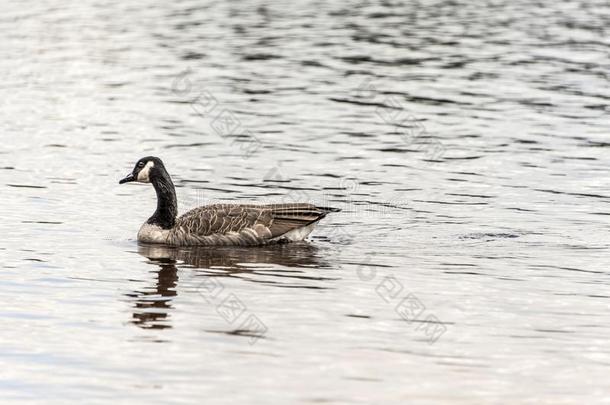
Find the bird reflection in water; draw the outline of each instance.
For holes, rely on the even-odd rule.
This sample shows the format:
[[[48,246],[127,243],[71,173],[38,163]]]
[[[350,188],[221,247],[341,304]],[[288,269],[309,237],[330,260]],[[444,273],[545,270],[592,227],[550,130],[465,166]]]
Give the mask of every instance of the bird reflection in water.
[[[175,265],[176,262],[170,259],[159,259],[156,263],[160,266],[156,273],[156,284],[142,291],[135,291],[127,296],[135,299],[134,309],[132,322],[141,328],[160,329],[170,328],[171,326],[166,322],[168,317],[168,310],[171,309],[171,300],[177,295],[176,288],[178,280],[177,269]]]
[[[306,274],[314,269],[331,268],[329,264],[320,259],[320,252],[316,246],[306,242],[281,245],[273,245],[253,248],[217,247],[173,247],[161,245],[138,244],[138,253],[149,259],[149,263],[157,266],[155,284],[127,295],[135,301],[132,323],[144,329],[163,329],[172,327],[169,321],[173,298],[177,296],[179,282],[178,267],[188,279],[193,276],[200,277],[239,277],[245,281],[256,282],[287,288],[327,288],[302,283],[330,280],[335,278],[321,277],[318,273]],[[245,273],[248,277],[240,277],[241,273]]]

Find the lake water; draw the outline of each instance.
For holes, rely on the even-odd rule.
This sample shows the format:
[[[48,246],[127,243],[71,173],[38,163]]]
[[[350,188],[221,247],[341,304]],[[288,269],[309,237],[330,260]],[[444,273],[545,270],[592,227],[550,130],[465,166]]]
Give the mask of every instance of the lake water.
[[[135,1],[23,2],[8,0],[0,5],[1,132],[0,161],[0,246],[1,268],[0,400],[4,403],[77,403],[217,404],[321,403],[354,404],[457,403],[606,403],[610,401],[610,153],[610,34],[610,4],[606,1],[358,1],[354,2],[178,1],[155,5]],[[136,244],[137,229],[154,212],[155,196],[150,185],[117,185],[141,156],[161,156],[176,184],[181,212],[209,202],[308,201],[343,209],[327,217],[307,243],[250,249],[174,249]]]

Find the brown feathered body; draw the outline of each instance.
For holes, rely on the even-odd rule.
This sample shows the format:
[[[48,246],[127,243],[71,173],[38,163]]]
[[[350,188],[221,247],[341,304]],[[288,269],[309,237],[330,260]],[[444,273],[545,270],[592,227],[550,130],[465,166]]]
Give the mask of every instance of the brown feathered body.
[[[320,207],[306,203],[288,203],[263,205],[249,204],[215,204],[196,208],[184,214],[176,219],[175,224],[171,229],[165,230],[147,223],[143,225],[138,235],[138,240],[143,242],[160,243],[176,246],[252,246],[304,240],[311,232],[316,224],[330,212],[336,211],[336,209]]]

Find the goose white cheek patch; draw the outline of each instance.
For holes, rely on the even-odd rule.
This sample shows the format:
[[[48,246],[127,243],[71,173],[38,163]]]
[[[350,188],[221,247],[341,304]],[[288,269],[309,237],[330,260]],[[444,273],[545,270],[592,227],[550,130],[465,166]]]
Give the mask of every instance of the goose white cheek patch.
[[[151,168],[154,167],[154,162],[150,160],[138,174],[137,179],[138,182],[146,183],[150,182],[149,176]]]

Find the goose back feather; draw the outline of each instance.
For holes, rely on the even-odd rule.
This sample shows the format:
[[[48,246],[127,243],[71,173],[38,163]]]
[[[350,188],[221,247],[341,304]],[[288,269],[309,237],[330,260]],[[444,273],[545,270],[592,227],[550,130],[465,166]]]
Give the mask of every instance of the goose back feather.
[[[324,218],[332,209],[318,207],[307,203],[257,205],[253,204],[216,204],[197,208],[190,211],[177,218],[175,226],[169,231],[167,238],[167,244],[182,246],[193,245],[222,245],[249,246],[291,241],[290,232],[306,227]],[[313,228],[312,226],[305,235],[298,235],[305,237]]]

